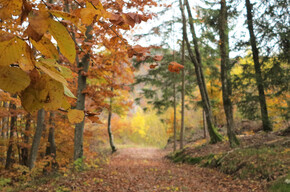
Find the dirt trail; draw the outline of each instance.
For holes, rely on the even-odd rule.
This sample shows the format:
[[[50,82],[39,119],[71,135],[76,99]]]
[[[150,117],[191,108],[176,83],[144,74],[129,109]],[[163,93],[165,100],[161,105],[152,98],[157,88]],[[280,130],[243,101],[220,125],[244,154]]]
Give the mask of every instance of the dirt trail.
[[[82,185],[72,186],[72,189],[78,191],[97,191],[104,192],[108,191],[119,192],[152,192],[171,191],[194,192],[235,192],[258,191],[264,191],[258,183],[242,180],[235,180],[226,175],[213,170],[202,168],[195,166],[183,164],[174,164],[165,159],[164,156],[166,152],[158,149],[150,148],[130,148],[126,149],[121,149],[113,155],[109,164],[99,170],[82,173],[81,177],[82,181],[86,181],[84,186]]]

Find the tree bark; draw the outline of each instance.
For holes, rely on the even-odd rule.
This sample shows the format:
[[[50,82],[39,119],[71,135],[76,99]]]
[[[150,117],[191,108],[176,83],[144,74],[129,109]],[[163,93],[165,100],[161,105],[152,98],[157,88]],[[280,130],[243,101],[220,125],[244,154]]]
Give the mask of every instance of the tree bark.
[[[229,54],[229,45],[228,30],[227,9],[226,0],[221,0],[220,5],[221,3],[220,16],[219,28],[220,44],[221,66],[221,76],[222,90],[223,104],[226,117],[227,127],[227,133],[231,147],[235,147],[235,146],[239,145],[239,142],[233,131],[234,127],[233,110],[232,102],[230,98],[231,94],[231,90],[230,75]]]
[[[31,115],[29,112],[26,116],[25,130],[24,137],[24,142],[27,146],[29,142],[29,137],[28,132],[30,131],[31,125]],[[24,165],[28,166],[28,154],[29,156],[28,147],[26,146],[22,148],[22,165]]]
[[[33,140],[29,156],[28,166],[31,170],[35,165],[35,163],[37,156],[38,150],[40,143],[41,138],[43,129],[44,127],[45,114],[45,110],[44,109],[40,109],[37,114],[37,124]]]
[[[48,142],[48,146],[46,148],[46,156],[50,156],[54,159],[52,161],[48,163],[48,167],[49,166],[51,162],[51,165],[53,170],[56,170],[58,167],[58,165],[56,161],[56,152],[55,135],[55,124],[54,122],[55,114],[54,112],[50,112],[49,121],[49,127]]]
[[[263,130],[266,132],[272,131],[272,126],[270,121],[268,115],[266,100],[264,90],[263,80],[262,75],[261,68],[259,60],[259,51],[256,44],[256,37],[254,33],[253,22],[253,18],[252,11],[253,13],[252,7],[252,3],[251,5],[250,0],[246,0],[247,18],[248,29],[249,31],[250,37],[250,41],[252,49],[254,64],[256,80],[257,85],[259,94],[259,98],[261,114],[262,118]]]
[[[207,125],[205,112],[206,111],[202,110],[203,117],[203,121],[204,135],[204,139],[208,138],[207,137]]]
[[[174,81],[173,85],[173,89],[174,93],[173,93],[174,95],[173,96],[174,102],[173,100],[174,110],[174,122],[173,124],[174,128],[173,126],[174,130],[174,151],[176,151],[177,147],[177,132],[176,128],[177,130],[176,123],[176,86]],[[174,75],[174,80],[175,78],[175,73]]]
[[[10,124],[10,130],[9,147],[8,145],[6,160],[5,169],[9,169],[15,161],[13,158],[13,148],[14,140],[14,136],[16,129],[16,125],[17,117],[14,113],[12,117],[11,115]],[[10,110],[14,110],[16,109],[16,105],[14,103],[10,102],[9,108]],[[17,96],[12,96],[15,97]]]
[[[180,138],[180,149],[183,149],[184,145],[184,131],[185,127],[184,123],[185,105],[185,69],[184,67],[182,70],[182,82],[181,99],[181,121]],[[183,33],[182,50],[182,64],[185,68],[185,47],[184,33],[185,31],[183,26]]]
[[[90,60],[90,53],[86,53],[83,57],[80,63],[78,60],[78,54],[76,58],[77,65],[80,70],[78,72],[78,79],[77,98],[76,109],[80,110],[84,110],[85,108],[85,100],[86,94],[82,92],[86,87],[86,81],[87,77],[82,73],[87,73],[88,71]],[[76,124],[75,128],[74,145],[74,160],[76,160],[83,157],[83,134],[85,118],[84,118],[82,122],[77,124]],[[94,28],[92,26],[88,26],[86,31],[86,35],[87,39],[85,41],[92,39],[92,35],[88,33]]]
[[[194,64],[197,81],[200,92],[202,99],[203,107],[205,111],[206,115],[207,125],[208,123],[208,129],[210,137],[210,143],[214,144],[220,141],[222,141],[222,138],[220,134],[219,134],[214,126],[212,113],[211,106],[209,99],[205,81],[202,68],[201,57],[200,57],[198,45],[197,40],[195,33],[194,25],[190,22],[189,22],[191,30],[191,33],[194,39],[193,38],[195,52],[195,56],[191,49],[190,43],[186,31],[185,33],[185,40],[189,54],[189,56],[193,64]],[[182,16],[183,27],[184,25],[186,30],[186,19],[182,2],[179,0],[180,8]],[[185,2],[189,16],[190,21],[194,20],[193,19],[191,15],[190,7],[188,1],[185,0]]]
[[[1,135],[3,138],[7,138],[8,136],[7,132],[8,133],[9,117],[3,117],[2,120],[2,130]],[[9,106],[8,102],[3,102],[3,106],[6,110]]]
[[[113,153],[117,151],[117,150],[114,144],[113,133],[112,135],[111,125],[112,109],[112,102],[113,102],[111,96],[109,99],[111,100],[109,102],[110,106],[108,113],[108,132],[110,145],[112,152]],[[111,91],[113,91],[113,88],[111,88]]]

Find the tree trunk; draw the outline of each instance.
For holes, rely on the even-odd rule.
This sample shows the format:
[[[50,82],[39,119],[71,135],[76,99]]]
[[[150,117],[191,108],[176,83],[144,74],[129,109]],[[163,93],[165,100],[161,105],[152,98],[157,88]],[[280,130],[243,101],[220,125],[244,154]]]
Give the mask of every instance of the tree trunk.
[[[111,125],[112,109],[112,98],[110,98],[110,107],[108,113],[108,130],[109,140],[112,151],[112,153],[116,152],[117,150],[114,144],[113,133],[112,135]],[[113,91],[113,88],[111,88],[111,91]]]
[[[8,133],[9,117],[7,116],[8,117],[3,117],[2,120],[2,130],[1,135],[3,138],[7,138],[8,137],[7,133]],[[6,109],[10,106],[9,105],[8,102],[3,102],[3,108]]]
[[[208,136],[207,131],[207,126],[206,117],[204,109],[202,110],[203,118],[203,123],[204,135],[204,139],[207,139],[207,134]]]
[[[38,150],[40,143],[41,138],[43,129],[44,127],[45,114],[45,110],[44,109],[40,109],[37,114],[37,124],[33,140],[29,156],[28,166],[31,170],[35,165],[35,163],[37,156]]]
[[[176,128],[177,130],[176,121],[176,86],[174,81],[173,85],[173,89],[174,93],[173,92],[174,96],[173,94],[174,102],[173,100],[174,110],[174,121],[173,125],[174,131],[174,151],[176,151],[177,147],[177,132]],[[175,78],[175,73],[174,75],[174,80]]]
[[[50,164],[51,162],[52,170],[56,170],[58,167],[58,165],[56,161],[56,152],[55,135],[55,124],[54,122],[55,114],[54,112],[50,112],[49,121],[49,127],[48,142],[48,146],[46,148],[46,156],[50,156],[54,159],[50,162],[49,161],[47,166],[51,165]]]
[[[233,111],[232,102],[230,98],[231,94],[231,90],[230,75],[229,54],[229,40],[228,35],[227,12],[226,0],[221,0],[220,21],[219,26],[220,44],[221,66],[221,76],[222,90],[223,104],[226,117],[227,127],[227,133],[231,147],[235,147],[235,146],[239,145],[239,142],[233,131],[234,127]]]
[[[13,150],[14,138],[14,134],[16,130],[16,125],[17,117],[15,114],[11,117],[10,124],[10,130],[9,147],[8,145],[6,160],[5,169],[9,169],[15,161],[13,158]],[[10,102],[9,110],[14,110],[16,109],[16,105],[14,103]],[[15,97],[14,95],[13,97]]]
[[[256,37],[254,33],[253,22],[252,7],[252,3],[251,5],[250,0],[246,0],[247,16],[248,29],[249,31],[250,37],[250,41],[252,49],[254,64],[256,79],[259,95],[259,99],[261,111],[263,130],[267,132],[272,131],[272,126],[270,121],[268,115],[266,100],[264,90],[263,80],[262,75],[261,68],[259,60],[259,52],[256,43]]]
[[[185,129],[184,121],[185,105],[185,68],[183,68],[182,71],[182,82],[181,99],[182,100],[181,107],[181,121],[180,138],[180,149],[183,149],[184,143],[184,127]],[[184,32],[185,32],[183,28],[183,33],[182,50],[182,65],[185,66],[185,47]]]
[[[193,38],[195,52],[195,56],[191,49],[189,40],[186,31],[185,34],[185,40],[189,54],[191,60],[194,65],[198,85],[202,99],[203,107],[205,111],[209,134],[211,139],[209,142],[213,144],[222,141],[222,136],[219,134],[214,126],[212,113],[211,106],[209,99],[205,81],[204,79],[201,61],[201,58],[199,52],[197,40],[195,33],[194,26],[192,22],[189,22]],[[182,18],[183,26],[185,26],[185,31],[186,29],[186,19],[183,6],[181,0],[179,0],[181,13],[182,13]],[[185,0],[185,2],[189,16],[190,21],[193,21],[192,20],[192,18],[190,8],[188,1]]]
[[[87,77],[82,73],[87,73],[88,71],[90,60],[90,53],[86,53],[83,57],[80,63],[78,60],[78,54],[76,58],[77,65],[80,70],[78,72],[78,79],[77,98],[76,109],[80,110],[84,110],[85,108],[85,98],[86,94],[82,92],[86,87],[86,81]],[[75,128],[74,145],[74,160],[76,160],[83,157],[83,134],[85,118],[81,123],[76,124]],[[87,39],[85,41],[92,39],[92,35],[88,33],[94,28],[92,26],[88,26],[86,31],[86,35]]]
[[[29,137],[28,132],[30,131],[31,125],[31,115],[29,112],[26,116],[25,130],[24,137],[24,142],[26,146],[22,148],[22,163],[20,164],[28,166],[28,156],[29,154],[27,144],[28,146],[29,141]]]

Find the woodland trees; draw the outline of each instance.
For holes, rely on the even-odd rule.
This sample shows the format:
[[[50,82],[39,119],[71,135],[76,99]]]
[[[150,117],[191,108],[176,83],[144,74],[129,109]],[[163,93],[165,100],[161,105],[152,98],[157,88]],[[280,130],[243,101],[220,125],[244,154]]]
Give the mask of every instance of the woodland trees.
[[[227,124],[227,136],[232,147],[239,143],[235,135],[235,119],[239,121],[243,118],[262,119],[264,131],[270,131],[289,121],[289,31],[288,4],[287,0],[252,2],[245,0],[240,11],[248,14],[246,18],[232,7],[241,1],[225,1],[213,2],[207,1],[206,8],[198,7],[191,7],[188,0],[173,3],[181,14],[170,23],[178,23],[183,28],[177,31],[175,46],[169,47],[150,46],[146,47],[130,43],[131,31],[135,26],[152,18],[150,7],[160,6],[154,0],[110,1],[94,0],[44,0],[40,1],[26,0],[0,0],[0,99],[1,103],[0,118],[0,169],[14,170],[19,175],[37,170],[45,171],[50,169],[64,171],[71,162],[77,171],[82,166],[86,155],[93,157],[92,147],[97,146],[93,136],[108,138],[113,152],[117,149],[112,134],[120,141],[120,137],[129,138],[133,141],[141,140],[153,145],[164,146],[164,140],[173,135],[174,139],[174,149],[177,149],[178,133],[180,137],[180,149],[184,147],[184,137],[188,136],[186,124],[198,127],[201,116],[192,117],[193,111],[201,107],[204,112],[211,143],[221,142],[222,137],[217,128],[222,129],[223,125]],[[249,37],[231,37],[237,18],[242,19],[247,25]],[[146,104],[141,105],[148,114],[139,110],[138,102],[129,101],[133,94],[129,91],[131,85],[139,86],[138,97],[146,98]],[[241,56],[234,58],[230,53],[237,53],[232,41],[237,41],[237,47],[244,52]],[[141,65],[146,72],[138,74],[132,63]],[[106,134],[98,135],[102,131],[100,127],[105,127]],[[161,35],[158,29],[154,28],[155,33]],[[168,10],[172,7],[164,5]]]
[[[253,24],[253,18],[252,14],[253,14],[252,6],[250,0],[246,0],[247,16],[247,20],[248,28],[250,36],[250,41],[252,49],[253,58],[254,62],[256,77],[256,81],[258,89],[259,94],[259,98],[261,113],[263,125],[263,130],[266,131],[271,131],[272,127],[268,116],[268,113],[266,101],[264,88],[262,75],[260,63],[259,58],[259,52],[256,43],[256,37],[254,33]]]
[[[179,1],[183,26],[189,25],[190,32],[185,32],[184,39],[186,40],[187,33],[191,35],[191,42],[188,38],[187,48],[193,48],[194,52],[187,50],[186,55],[195,64],[195,69],[205,70],[205,76],[199,71],[196,72],[197,83],[202,90],[209,89],[203,94],[202,101],[206,98],[206,92],[209,92],[209,103],[212,107],[213,125],[222,124],[223,118],[227,127],[227,133],[231,146],[235,147],[239,143],[235,135],[236,124],[234,122],[234,114],[240,117],[253,119],[259,117],[254,115],[257,109],[261,110],[263,126],[267,132],[266,123],[271,127],[269,115],[265,115],[266,107],[266,99],[270,104],[275,103],[273,93],[276,88],[278,96],[284,99],[280,109],[281,114],[289,106],[285,100],[289,95],[286,77],[287,71],[287,66],[282,63],[288,58],[284,55],[287,45],[287,24],[285,15],[287,10],[285,6],[285,1],[277,2],[268,1],[270,2],[263,1],[257,4],[254,9],[257,13],[252,21],[255,26],[250,27],[254,32],[259,34],[256,44],[256,50],[261,49],[262,55],[254,59],[261,63],[260,72],[253,69],[258,68],[249,63],[250,55],[243,57],[230,58],[230,51],[234,52],[237,50],[246,49],[248,45],[253,44],[253,32],[249,39],[241,37],[243,44],[239,43],[240,39],[230,36],[232,29],[235,28],[235,22],[238,18],[248,24],[243,26],[249,30],[249,16],[241,18],[240,12],[247,12],[247,6],[237,7],[243,2],[233,1],[223,1],[217,2],[209,1],[205,1],[206,8],[199,6],[191,8],[188,1]],[[149,90],[144,90],[144,95],[158,103],[153,89]],[[151,70],[148,74],[150,77],[151,71],[157,71],[162,69],[162,61],[158,64],[153,64]],[[278,75],[281,80],[278,86],[276,80],[271,79],[273,74]],[[264,91],[265,103],[262,98],[255,95],[263,95],[261,91],[261,85],[265,86]],[[157,80],[156,78],[150,79],[143,78],[143,82],[149,83]],[[229,44],[229,39],[238,42],[235,48]],[[258,86],[258,76],[260,76],[261,83],[259,89],[255,89],[255,82]],[[223,106],[225,114],[224,118],[220,110],[219,106]],[[196,34],[194,25],[198,26],[201,30]],[[190,11],[195,11],[197,15],[194,19]],[[202,86],[202,76],[206,81],[206,86]],[[154,87],[158,88],[162,84],[152,83]],[[175,21],[166,21],[166,23],[181,22],[177,20]],[[257,105],[256,101],[262,101],[262,105]],[[203,65],[196,66],[203,59]],[[276,111],[275,107],[269,107],[272,111]],[[215,64],[220,60],[220,67]],[[185,71],[190,70],[185,65]],[[169,32],[165,32],[166,39]],[[184,33],[182,29],[178,33]],[[269,44],[267,40],[274,42]],[[260,42],[263,46],[257,46]],[[180,78],[177,82],[183,81]],[[249,12],[253,15],[253,10]],[[157,31],[154,27],[152,31]],[[277,59],[280,55],[281,60]],[[175,79],[179,78],[178,74]],[[219,87],[222,91],[217,90]],[[284,118],[283,114],[280,118]],[[220,9],[217,8],[219,4]]]
[[[220,45],[221,67],[221,82],[222,86],[223,102],[224,110],[226,115],[227,129],[227,133],[229,140],[231,146],[234,147],[234,146],[239,144],[238,140],[237,139],[233,130],[234,128],[233,106],[232,104],[231,97],[230,99],[232,92],[230,74],[231,69],[229,55],[229,41],[228,16],[228,12],[227,7],[226,0],[221,0],[220,2],[221,8],[220,7],[219,27]]]
[[[185,0],[183,5],[181,1],[179,1],[181,13],[182,13],[182,21],[184,26],[186,26],[186,19],[185,14],[184,7],[185,4],[188,14],[190,30],[192,36],[195,54],[191,49],[191,48],[189,40],[187,36],[187,33],[182,33],[186,35],[184,36],[188,51],[191,60],[194,65],[195,69],[195,73],[201,96],[202,97],[203,107],[205,111],[207,124],[211,140],[211,143],[216,143],[222,140],[221,136],[219,134],[216,130],[213,123],[213,119],[211,105],[208,94],[202,67],[201,59],[199,47],[195,30],[194,25],[191,21],[193,21],[193,18],[191,13],[191,9],[188,1],[186,0]]]
[[[72,124],[76,124],[74,139],[74,160],[83,159],[84,143],[83,135],[84,131],[85,115],[93,122],[99,122],[98,116],[103,109],[110,108],[105,101],[108,95],[117,96],[117,94],[113,94],[111,88],[128,91],[127,85],[132,79],[132,69],[129,59],[134,56],[143,57],[144,49],[140,46],[132,47],[122,35],[121,30],[129,30],[137,24],[147,20],[152,17],[150,11],[143,9],[147,6],[158,6],[153,0],[111,3],[111,1],[102,2],[97,0],[93,1],[82,0],[78,1],[65,0],[61,1],[40,1],[18,0],[8,1],[4,0],[0,2],[1,7],[0,12],[1,27],[0,38],[0,64],[1,69],[0,88],[11,94],[16,94],[15,99],[1,91],[2,102],[10,103],[11,115],[11,120],[4,120],[7,113],[2,116],[5,126],[1,129],[3,136],[8,130],[7,124],[11,126],[9,134],[10,140],[7,150],[6,169],[10,168],[15,159],[15,152],[14,144],[24,137],[26,147],[18,147],[23,153],[25,163],[31,170],[39,153],[39,147],[43,137],[47,137],[46,155],[52,155],[55,159],[56,153],[55,130],[53,120],[62,116],[64,123],[67,118]],[[33,114],[38,111],[37,121],[37,126],[30,126],[31,121],[27,119],[27,123],[24,130],[17,125],[17,120],[25,114],[22,107],[29,113]],[[48,132],[44,128],[48,112],[51,114],[49,121],[51,126]],[[29,146],[31,134],[35,127],[35,131],[31,149]],[[108,58],[106,55],[114,55],[114,61]],[[89,98],[89,105],[85,104],[87,94]],[[26,152],[30,148],[29,156]],[[74,75],[78,74],[77,81]],[[65,118],[62,113],[68,114]],[[4,110],[8,108],[5,103]],[[21,99],[21,107],[18,99]],[[16,108],[23,111],[16,111]],[[109,75],[114,73],[116,76]]]

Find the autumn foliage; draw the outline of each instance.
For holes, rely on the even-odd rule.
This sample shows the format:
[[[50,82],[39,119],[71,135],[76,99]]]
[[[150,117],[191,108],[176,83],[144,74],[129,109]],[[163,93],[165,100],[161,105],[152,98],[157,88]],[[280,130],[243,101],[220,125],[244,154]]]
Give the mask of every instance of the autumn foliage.
[[[0,19],[1,23],[0,38],[0,89],[1,105],[0,116],[5,126],[1,127],[0,160],[2,169],[9,160],[8,169],[19,169],[19,176],[25,169],[28,173],[27,165],[28,157],[32,143],[32,139],[37,128],[36,112],[41,109],[45,110],[45,127],[41,138],[36,165],[38,171],[43,169],[48,170],[57,163],[60,170],[65,169],[73,161],[74,130],[73,125],[82,122],[85,116],[87,125],[94,123],[103,124],[102,114],[109,109],[108,98],[115,100],[113,107],[115,113],[123,114],[133,105],[128,96],[129,86],[133,81],[134,76],[131,58],[135,57],[140,60],[144,60],[150,57],[150,49],[139,45],[131,46],[122,35],[123,30],[130,31],[134,26],[152,18],[152,14],[143,7],[148,6],[158,6],[154,0],[140,1],[119,1],[115,2],[94,0],[35,1],[23,0],[0,0]],[[87,84],[81,93],[87,96],[84,110],[75,109],[76,105],[76,100],[79,94],[77,89],[78,77],[87,77]],[[87,127],[84,131],[84,154],[93,157],[95,150],[88,148],[94,133]],[[51,133],[57,147],[56,156],[50,156],[47,151],[51,143]],[[89,62],[87,71],[78,67],[86,58]]]

